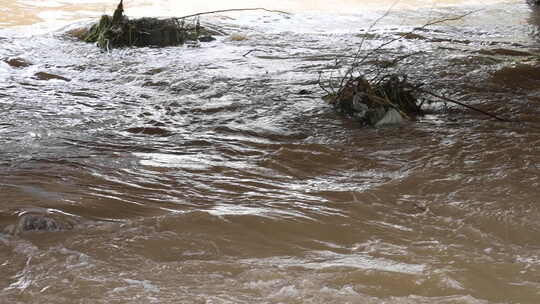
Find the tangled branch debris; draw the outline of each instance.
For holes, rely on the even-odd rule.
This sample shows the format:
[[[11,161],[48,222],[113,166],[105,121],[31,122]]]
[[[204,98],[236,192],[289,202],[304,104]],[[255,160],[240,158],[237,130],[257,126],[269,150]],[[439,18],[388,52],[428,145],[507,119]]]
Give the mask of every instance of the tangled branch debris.
[[[154,46],[161,47],[181,45],[188,41],[197,41],[206,42],[216,40],[211,36],[223,34],[221,31],[200,24],[199,17],[203,15],[226,12],[263,10],[276,13],[287,14],[286,12],[273,10],[269,10],[262,8],[246,8],[219,10],[199,13],[178,17],[164,19],[152,18],[142,18],[130,20],[124,13],[123,1],[121,0],[114,12],[113,16],[103,15],[98,23],[94,24],[82,39],[87,42],[95,43],[101,48],[107,50],[114,48],[125,47],[137,47]]]
[[[100,48],[108,50],[114,48],[133,46],[137,47],[152,46],[156,46],[160,47],[181,45],[188,41],[207,40],[214,33],[201,26],[198,19],[188,22],[184,19],[170,18],[166,19],[150,18],[142,18],[130,20],[125,14],[124,16],[123,1],[121,0],[114,12],[113,16],[103,15],[98,23],[94,24],[84,38],[84,41],[89,42],[96,43]]]
[[[361,67],[367,64],[367,60],[386,46],[405,37],[414,33],[414,31],[421,30],[433,25],[449,21],[457,21],[471,14],[472,12],[463,15],[429,22],[422,26],[383,43],[374,49],[364,52],[363,47],[365,37],[361,42],[358,49],[353,55],[343,76],[339,78],[336,90],[331,78],[327,86],[323,85],[319,77],[319,85],[328,94],[322,98],[333,105],[337,112],[359,121],[362,125],[377,126],[399,123],[407,119],[412,120],[424,114],[422,107],[425,99],[419,99],[419,95],[434,97],[443,102],[456,104],[478,112],[501,121],[509,122],[511,121],[466,104],[421,88],[422,84],[414,84],[409,81],[406,75],[402,75],[391,72],[385,67],[370,72],[360,71]],[[414,54],[397,57],[388,63],[391,67]],[[388,11],[370,26],[369,31],[383,18],[388,15]]]
[[[417,116],[423,115],[421,104],[414,95],[413,87],[408,81],[406,76],[392,75],[388,75],[375,83],[372,83],[362,76],[348,80],[343,87],[341,87],[337,93],[327,95],[326,98],[329,103],[333,105],[337,112],[349,116],[365,125],[377,126],[385,124],[399,123],[405,118],[412,119]]]

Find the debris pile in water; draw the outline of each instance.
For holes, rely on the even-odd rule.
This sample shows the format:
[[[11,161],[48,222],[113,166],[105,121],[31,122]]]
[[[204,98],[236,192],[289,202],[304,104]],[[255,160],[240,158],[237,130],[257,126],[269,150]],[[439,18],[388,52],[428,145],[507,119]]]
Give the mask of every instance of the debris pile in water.
[[[389,124],[401,123],[406,119],[412,119],[424,113],[421,108],[422,104],[414,95],[415,87],[409,83],[406,76],[394,75],[387,75],[374,82],[370,82],[363,76],[359,76],[348,80],[344,84],[337,92],[327,95],[324,99],[334,106],[337,112],[348,116],[360,122],[364,125],[375,126],[379,126]]]
[[[425,96],[435,97],[445,103],[452,103],[472,110],[498,120],[506,122],[514,122],[516,121],[504,118],[459,101],[453,99],[422,88],[422,84],[416,85],[409,82],[406,75],[400,75],[392,73],[383,73],[389,68],[414,54],[408,54],[397,58],[381,67],[367,73],[359,68],[366,64],[368,59],[390,44],[406,37],[419,37],[413,31],[423,29],[429,26],[449,21],[460,20],[471,13],[433,21],[414,29],[410,32],[399,36],[383,43],[377,47],[364,53],[362,49],[363,39],[357,52],[348,63],[350,66],[335,90],[334,81],[329,79],[328,86],[324,86],[319,77],[319,86],[328,93],[323,99],[333,105],[337,112],[352,118],[360,122],[364,125],[377,126],[400,123],[407,119],[411,120],[424,114],[422,107],[425,99],[420,100],[416,95],[421,94]],[[374,78],[368,80],[367,75],[376,74]],[[336,59],[336,69],[338,64],[342,60]],[[535,0],[538,4],[540,0]],[[376,25],[377,21],[372,26]]]
[[[98,23],[94,24],[82,39],[87,42],[96,43],[101,49],[109,49],[121,47],[129,47],[133,46],[137,47],[156,46],[161,47],[182,45],[187,41],[209,41],[213,40],[211,37],[212,32],[202,27],[197,19],[189,24],[184,19],[172,18],[165,19],[151,18],[141,18],[131,20],[123,14],[123,2],[121,0],[112,17],[107,15],[103,15]]]

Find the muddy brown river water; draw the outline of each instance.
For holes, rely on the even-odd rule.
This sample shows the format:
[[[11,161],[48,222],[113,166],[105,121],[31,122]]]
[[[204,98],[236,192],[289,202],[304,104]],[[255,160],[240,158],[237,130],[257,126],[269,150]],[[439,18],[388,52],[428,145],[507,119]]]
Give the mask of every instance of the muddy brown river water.
[[[228,33],[209,43],[167,48],[122,49],[106,53],[66,35],[69,30],[86,25],[89,19],[114,8],[116,1],[1,1],[0,19],[0,303],[436,303],[540,303],[540,13],[522,1],[402,1],[368,33],[369,26],[386,11],[393,1],[236,1],[216,4],[211,1],[125,1],[127,15],[178,15],[214,8],[262,6],[292,11],[291,15],[257,12],[230,13],[202,18]],[[324,93],[318,85],[319,71],[325,77],[339,75],[347,63],[336,64],[336,59],[355,52],[362,41],[367,51],[430,21],[474,11],[462,20],[432,26],[382,48],[369,63],[415,53],[395,69],[429,89],[519,122],[507,124],[453,105],[433,104],[427,116],[395,127],[363,128],[339,115],[320,99]],[[46,227],[54,231],[30,231]]]

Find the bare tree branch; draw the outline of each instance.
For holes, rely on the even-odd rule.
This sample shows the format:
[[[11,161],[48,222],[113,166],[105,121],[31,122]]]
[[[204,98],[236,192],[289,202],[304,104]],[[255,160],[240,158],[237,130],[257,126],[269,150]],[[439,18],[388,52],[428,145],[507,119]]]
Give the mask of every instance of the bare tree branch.
[[[251,11],[260,10],[269,12],[285,14],[290,15],[290,13],[283,11],[277,10],[273,10],[262,8],[240,8],[236,9],[228,9],[212,11],[204,12],[188,15],[180,17],[175,17],[175,19],[182,19],[196,17],[203,15],[221,13],[225,12],[246,11]]]
[[[466,104],[447,97],[434,93],[430,91],[426,90],[416,87],[410,86],[410,88],[419,92],[438,98],[443,100],[447,102],[453,103],[467,108],[478,112],[493,118],[499,121],[508,122],[518,122],[518,121],[502,118],[496,115]]]
[[[404,34],[399,35],[399,37],[394,38],[388,41],[383,43],[374,49],[368,52],[360,59],[355,60],[352,65],[348,72],[349,75],[354,72],[354,68],[359,65],[363,63],[373,54],[386,46],[391,44],[399,40],[403,39],[408,35],[412,34],[417,31],[424,29],[430,26],[447,22],[460,20],[474,13],[479,11],[472,11],[461,15],[442,19],[438,19],[427,23],[421,26],[422,27],[417,27],[410,31]]]

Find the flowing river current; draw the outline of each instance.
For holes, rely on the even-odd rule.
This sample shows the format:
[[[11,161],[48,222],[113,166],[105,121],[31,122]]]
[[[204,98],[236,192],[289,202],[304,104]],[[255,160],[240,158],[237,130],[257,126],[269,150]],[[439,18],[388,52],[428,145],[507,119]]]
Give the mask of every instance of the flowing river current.
[[[523,1],[399,1],[392,7],[392,1],[214,1],[123,1],[127,16],[180,16],[198,11],[259,6],[292,12],[288,14],[256,11],[217,14],[200,19],[225,33],[212,42],[165,48],[127,48],[106,52],[68,36],[71,30],[84,26],[105,12],[111,14],[117,1],[58,0],[54,1],[0,0],[0,303],[429,303],[540,303],[540,12]],[[321,98],[325,93],[318,83],[341,74],[361,44],[363,53],[396,39],[373,54],[359,70],[402,58],[401,63],[389,69],[430,90],[518,122],[502,122],[452,104],[432,103],[427,116],[394,127],[366,128],[339,115]],[[463,18],[412,31],[426,23],[469,13]],[[36,219],[45,217],[49,231],[40,231]]]

